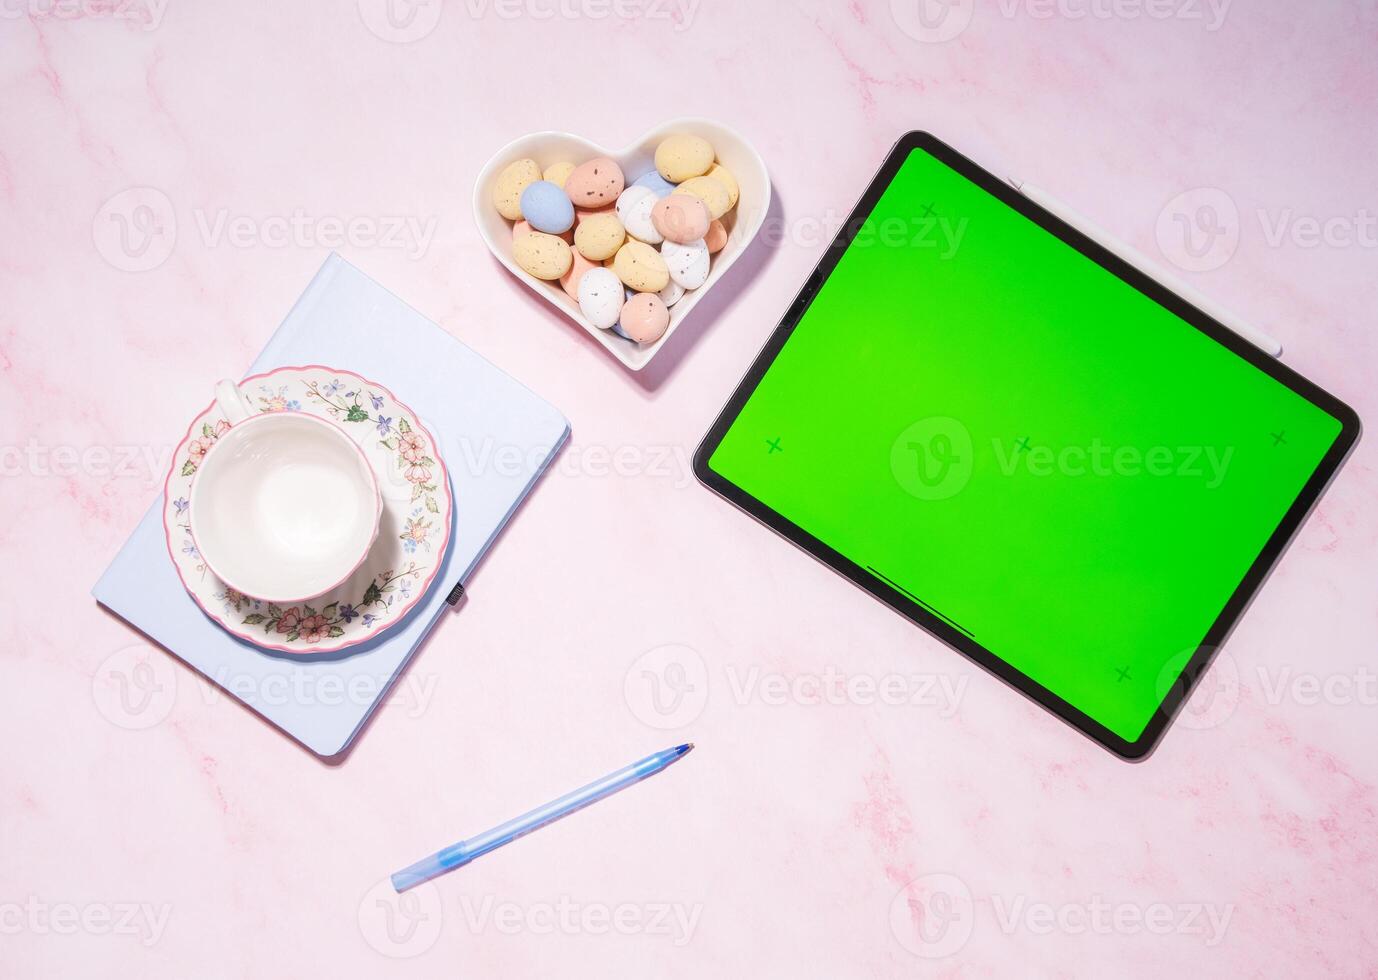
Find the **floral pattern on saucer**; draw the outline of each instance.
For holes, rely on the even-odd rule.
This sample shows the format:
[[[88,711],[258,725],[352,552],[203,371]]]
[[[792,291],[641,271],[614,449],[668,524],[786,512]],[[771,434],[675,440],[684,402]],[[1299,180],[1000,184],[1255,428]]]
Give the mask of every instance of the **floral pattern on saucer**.
[[[329,419],[344,428],[358,443],[378,476],[384,507],[378,540],[358,570],[340,586],[309,602],[284,607],[241,594],[218,579],[201,558],[190,532],[188,509],[191,483],[205,454],[230,427],[213,403],[195,419],[175,453],[165,488],[164,523],[170,555],[187,590],[202,609],[230,633],[262,647],[291,653],[312,654],[334,652],[372,638],[394,625],[426,594],[446,553],[452,526],[453,498],[436,442],[415,414],[384,388],[348,371],[314,366],[285,368],[247,379],[239,386],[260,412],[301,411]]]

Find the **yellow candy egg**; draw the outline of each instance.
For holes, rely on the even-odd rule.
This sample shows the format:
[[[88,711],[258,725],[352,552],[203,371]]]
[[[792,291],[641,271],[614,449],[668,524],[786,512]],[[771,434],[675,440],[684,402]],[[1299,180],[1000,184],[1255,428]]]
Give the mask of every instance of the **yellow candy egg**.
[[[530,159],[521,159],[510,164],[500,172],[494,185],[493,198],[496,208],[503,217],[513,221],[521,220],[523,216],[520,204],[521,195],[527,186],[541,179],[541,169],[535,161]]]
[[[708,208],[711,219],[719,219],[731,209],[730,193],[723,183],[714,178],[705,175],[692,178],[680,184],[676,190],[676,194],[689,194],[701,199]]]
[[[513,243],[513,256],[518,265],[530,275],[543,280],[557,280],[569,270],[573,261],[571,247],[559,237],[533,231],[516,238]]]
[[[681,134],[668,137],[660,143],[655,152],[655,167],[666,180],[676,184],[707,173],[714,161],[714,149],[708,141],[696,136]]]
[[[613,259],[612,270],[625,285],[638,292],[658,292],[669,283],[669,269],[660,253],[650,245],[631,239],[620,248]]]
[[[729,193],[729,210],[738,204],[740,193],[739,185],[734,175],[720,164],[714,163],[705,176],[718,180],[726,187]]]
[[[597,262],[614,256],[625,240],[625,233],[622,225],[615,212],[609,211],[604,213],[591,213],[579,223],[576,229],[574,242],[577,250],[587,259]]]
[[[546,168],[543,174],[542,179],[549,181],[563,188],[565,182],[569,175],[576,167],[573,163],[561,161]]]

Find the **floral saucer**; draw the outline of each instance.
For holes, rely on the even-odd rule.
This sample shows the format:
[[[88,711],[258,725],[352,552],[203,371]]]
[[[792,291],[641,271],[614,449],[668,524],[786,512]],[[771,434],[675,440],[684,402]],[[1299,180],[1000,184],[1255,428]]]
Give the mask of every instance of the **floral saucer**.
[[[282,368],[243,380],[239,388],[260,412],[301,411],[336,422],[356,440],[376,472],[383,502],[380,530],[372,550],[352,576],[326,594],[287,608],[238,593],[216,577],[201,558],[190,532],[188,510],[191,485],[200,461],[229,426],[213,402],[195,419],[175,453],[165,487],[163,518],[169,553],[185,587],[200,607],[227,631],[258,646],[294,654],[317,654],[338,651],[373,638],[400,622],[426,594],[446,554],[453,522],[453,494],[434,438],[417,416],[386,388],[348,371],[320,366]]]

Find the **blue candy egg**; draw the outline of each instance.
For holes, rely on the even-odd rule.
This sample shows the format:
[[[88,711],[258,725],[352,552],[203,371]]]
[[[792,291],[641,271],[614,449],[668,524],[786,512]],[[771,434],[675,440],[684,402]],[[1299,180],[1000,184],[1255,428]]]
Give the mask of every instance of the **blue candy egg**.
[[[536,231],[557,235],[564,233],[573,225],[575,216],[573,204],[563,189],[553,182],[541,180],[532,183],[523,190],[520,199],[521,215]]]
[[[669,195],[676,189],[676,185],[666,180],[655,168],[635,181],[632,186],[640,186],[649,188],[658,197],[665,197]]]

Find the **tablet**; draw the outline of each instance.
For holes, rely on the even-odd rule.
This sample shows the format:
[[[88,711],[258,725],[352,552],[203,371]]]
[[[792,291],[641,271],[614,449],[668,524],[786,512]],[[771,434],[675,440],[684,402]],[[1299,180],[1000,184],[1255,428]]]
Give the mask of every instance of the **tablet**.
[[[1360,420],[1344,404],[926,133],[910,133],[899,142],[709,431],[694,458],[699,480],[1117,754],[1132,759],[1147,755],[1358,437]]]

